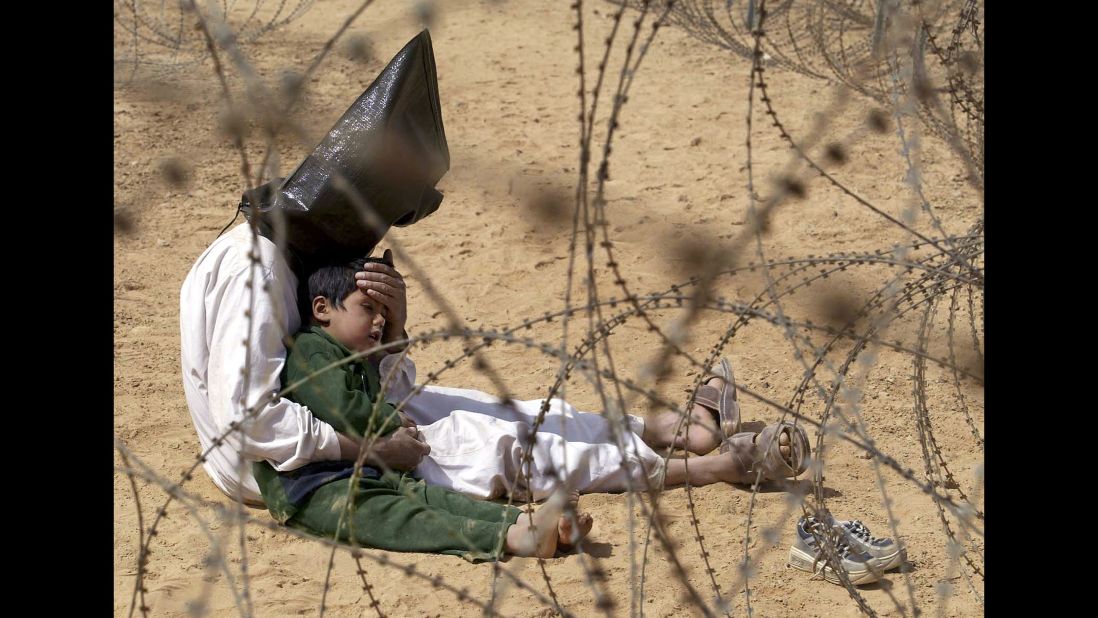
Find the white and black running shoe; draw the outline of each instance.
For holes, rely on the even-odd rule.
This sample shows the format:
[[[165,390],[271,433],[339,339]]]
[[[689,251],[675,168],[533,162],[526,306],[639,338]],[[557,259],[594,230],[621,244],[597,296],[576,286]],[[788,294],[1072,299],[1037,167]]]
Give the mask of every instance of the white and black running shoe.
[[[840,527],[847,533],[849,544],[860,552],[869,555],[872,559],[871,563],[878,569],[882,571],[890,570],[901,566],[904,561],[900,545],[890,538],[877,538],[872,536],[870,530],[859,520],[833,520],[835,524]]]
[[[796,525],[797,537],[790,550],[789,565],[797,569],[813,573],[835,584],[841,584],[839,577],[824,555],[816,538],[811,532],[815,531],[819,535],[827,534],[826,528],[813,518],[802,517]],[[837,550],[841,565],[851,583],[857,585],[872,583],[879,579],[873,570],[882,571],[875,565],[871,568],[870,563],[871,557],[852,546],[848,541],[849,535],[840,533],[838,537]]]

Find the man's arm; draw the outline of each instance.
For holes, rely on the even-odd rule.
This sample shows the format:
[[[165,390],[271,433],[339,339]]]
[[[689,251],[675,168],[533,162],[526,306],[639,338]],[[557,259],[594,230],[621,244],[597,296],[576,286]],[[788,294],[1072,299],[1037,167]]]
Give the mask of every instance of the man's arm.
[[[293,290],[287,290],[259,266],[254,266],[254,298],[249,286],[252,264],[225,264],[214,289],[208,290],[205,297],[207,321],[213,328],[209,342],[208,389],[210,411],[218,427],[225,431],[235,422],[241,423],[241,431],[230,435],[229,442],[237,447],[245,459],[266,460],[279,471],[290,471],[312,461],[341,459],[344,451],[335,429],[315,417],[306,407],[284,398],[270,399],[280,388],[279,376],[287,354],[282,337],[289,329],[290,311],[295,311]],[[255,413],[245,420],[248,407],[255,407]]]
[[[387,264],[373,262],[365,264],[362,271],[355,274],[355,282],[359,289],[369,296],[379,301],[385,308],[384,313],[386,320],[381,342],[385,344],[408,339],[406,327],[407,319],[407,290],[403,277],[394,267]],[[416,372],[414,363],[406,354],[402,359],[400,353],[408,346],[403,346],[388,348],[378,364],[382,384],[387,385],[385,395],[387,402],[399,402],[411,392],[415,385]],[[386,248],[382,259],[392,263],[392,251]],[[390,380],[390,373],[396,372]]]
[[[386,320],[381,342],[385,344],[409,338],[406,330],[407,316],[406,286],[401,274],[392,266],[392,250],[386,249],[382,257],[388,264],[370,262],[364,265],[364,270],[355,274],[356,285],[366,294],[382,303]],[[410,358],[399,354],[406,348],[408,344],[387,349],[387,353],[378,364],[381,382],[385,387],[384,395],[387,402],[398,402],[408,395],[414,387],[416,374],[415,367]],[[394,436],[404,432],[415,436],[424,456],[430,452],[430,447],[425,443],[418,441],[418,431],[413,420],[401,412],[403,426]],[[396,370],[396,375],[390,375]]]
[[[353,439],[343,434],[337,432],[337,437],[339,444],[341,460],[356,460],[361,448],[361,441]]]
[[[378,438],[372,442],[370,449],[366,453],[365,464],[384,469],[413,470],[431,450],[429,446],[419,438],[419,433],[414,424],[404,423],[402,427],[394,431],[387,436]],[[336,435],[339,446],[340,460],[357,460],[362,447],[362,440],[337,432]]]
[[[386,436],[402,424],[392,405],[382,400],[375,404],[372,395],[365,392],[364,383],[357,383],[350,364],[337,364],[345,358],[341,350],[318,335],[307,333],[298,337],[296,347],[287,360],[285,387],[294,389],[292,395],[294,400],[308,407],[317,418],[326,422],[339,432],[353,437],[371,435]]]
[[[394,267],[384,263],[368,262],[363,266],[363,270],[354,275],[356,285],[364,293],[382,304],[386,321],[381,342],[388,343],[409,337],[406,332],[407,314],[406,285],[402,276]],[[392,264],[392,251],[386,248],[382,258]],[[402,351],[403,347],[388,349],[390,353]]]

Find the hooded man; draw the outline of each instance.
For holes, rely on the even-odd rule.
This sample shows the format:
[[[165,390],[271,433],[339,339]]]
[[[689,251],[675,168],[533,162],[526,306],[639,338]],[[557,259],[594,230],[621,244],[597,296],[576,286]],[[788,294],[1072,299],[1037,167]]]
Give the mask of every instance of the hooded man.
[[[296,298],[300,276],[321,260],[368,255],[391,225],[408,225],[434,212],[443,198],[434,186],[450,165],[442,123],[430,36],[424,30],[401,50],[290,177],[270,182],[245,195],[240,205],[250,221],[217,238],[197,260],[182,285],[180,303],[181,345],[184,390],[204,454],[203,467],[221,491],[252,506],[264,505],[248,461],[267,460],[279,471],[291,471],[313,461],[354,460],[360,444],[313,417],[307,408],[271,395],[280,391],[279,375],[286,358],[285,342],[301,324]],[[377,442],[371,455],[400,470],[414,467],[427,449],[407,430]]]
[[[183,283],[180,302],[181,352],[185,394],[204,454],[203,467],[220,490],[252,507],[265,505],[250,463],[264,460],[277,472],[307,471],[306,487],[347,478],[318,463],[354,461],[361,447],[358,440],[337,432],[302,405],[278,396],[288,337],[300,328],[299,282],[316,265],[368,255],[390,227],[411,224],[436,211],[443,196],[433,187],[450,167],[430,37],[424,30],[398,53],[294,173],[245,195],[240,205],[249,219],[213,242],[197,260]],[[675,444],[706,453],[717,445],[696,428],[692,445],[674,437],[678,416],[670,411],[647,427],[643,418],[627,415],[628,430],[615,433],[602,415],[577,412],[562,400],[552,400],[531,454],[530,478],[516,487],[525,438],[542,404],[539,400],[519,401],[511,408],[485,392],[434,386],[415,387],[415,367],[410,358],[389,347],[378,368],[383,382],[390,382],[387,399],[395,403],[407,397],[403,410],[420,428],[404,427],[374,442],[365,463],[381,469],[412,470],[426,482],[477,497],[495,497],[507,492],[544,499],[565,476],[573,488],[586,492],[640,489],[684,482],[688,475],[692,483],[748,480],[748,465],[728,453],[692,459],[688,471],[679,459],[665,464],[652,448]],[[372,263],[355,277],[361,290],[372,290],[388,311],[382,345],[407,339],[403,279],[391,265]],[[699,425],[716,428],[711,411],[732,391],[718,385],[691,413]],[[496,546],[464,555],[483,558],[499,554]]]

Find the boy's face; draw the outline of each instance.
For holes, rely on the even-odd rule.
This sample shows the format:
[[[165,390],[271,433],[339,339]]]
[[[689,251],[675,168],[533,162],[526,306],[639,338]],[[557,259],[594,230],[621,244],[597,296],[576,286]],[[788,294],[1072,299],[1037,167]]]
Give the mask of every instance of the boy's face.
[[[324,297],[319,296],[313,299],[312,305],[314,318],[318,320],[325,331],[335,339],[354,352],[363,352],[380,344],[385,323],[381,304],[363,293],[359,288],[343,299],[343,309],[336,308]]]

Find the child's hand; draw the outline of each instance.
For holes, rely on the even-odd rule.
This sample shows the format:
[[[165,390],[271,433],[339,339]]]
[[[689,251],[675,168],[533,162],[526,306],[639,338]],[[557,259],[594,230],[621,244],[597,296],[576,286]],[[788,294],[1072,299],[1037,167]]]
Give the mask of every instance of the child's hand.
[[[398,412],[401,420],[401,426],[404,427],[416,428],[417,424],[403,412]]]
[[[369,262],[364,265],[363,270],[354,275],[356,284],[366,295],[376,300],[383,305],[386,322],[382,336],[382,343],[387,343],[404,338],[407,315],[406,287],[402,275],[393,267],[383,263]],[[386,249],[383,255],[384,260],[392,263],[392,250]]]

